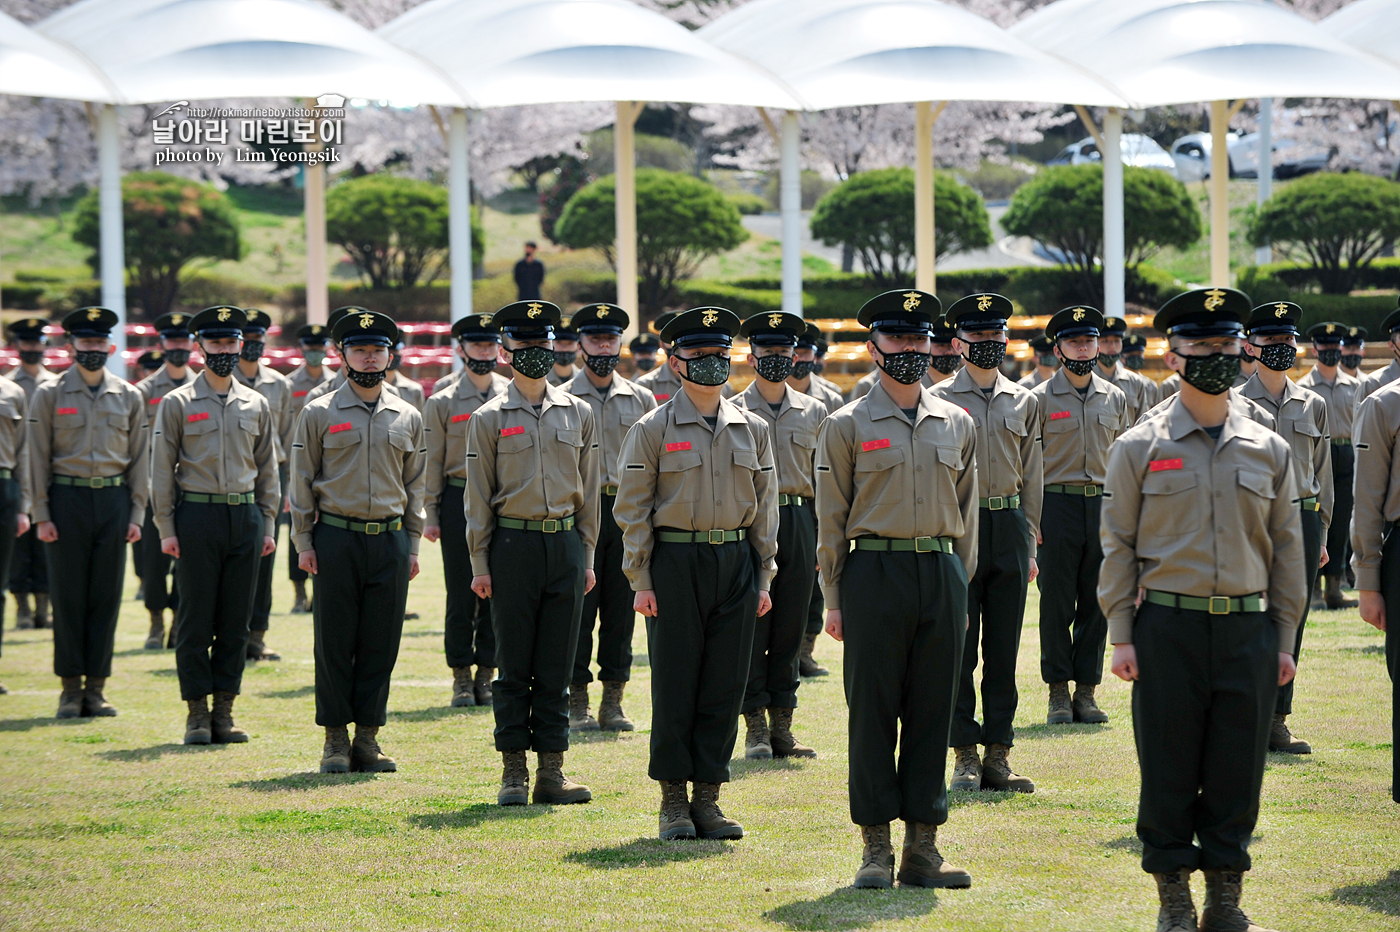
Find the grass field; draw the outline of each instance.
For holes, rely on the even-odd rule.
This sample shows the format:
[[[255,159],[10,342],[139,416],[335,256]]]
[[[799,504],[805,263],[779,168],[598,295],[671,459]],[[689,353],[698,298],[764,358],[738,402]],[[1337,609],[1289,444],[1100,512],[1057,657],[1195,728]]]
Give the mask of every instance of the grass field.
[[[649,673],[643,631],[638,628],[636,677],[625,704],[638,732],[580,739],[566,759],[566,771],[594,789],[591,806],[499,808],[493,804],[500,768],[489,709],[446,709],[450,675],[442,659],[441,570],[435,545],[424,545],[424,573],[413,586],[402,649],[381,739],[401,768],[391,775],[318,775],[321,733],[315,726],[310,616],[289,616],[290,586],[279,577],[270,639],[284,661],[250,666],[237,712],[250,744],[186,748],[172,653],[142,651],[146,624],[129,579],[108,696],[122,711],[118,718],[58,722],[49,632],[6,630],[0,677],[12,691],[0,700],[0,930],[430,930],[793,929],[1128,930],[1153,928],[1156,892],[1142,871],[1133,825],[1138,784],[1127,687],[1113,680],[1101,690],[1109,725],[1046,728],[1032,596],[1021,659],[1022,702],[1014,764],[1039,784],[1035,795],[954,794],[943,852],[975,875],[970,891],[849,891],[860,843],[847,813],[845,726],[838,645],[824,637],[817,652],[835,675],[803,683],[796,731],[822,755],[814,762],[735,763],[723,805],[748,831],[740,842],[656,842],[657,787],[646,778]],[[1258,922],[1285,930],[1394,930],[1400,926],[1400,808],[1390,801],[1389,689],[1380,638],[1350,611],[1317,613],[1309,626],[1293,723],[1317,750],[1310,758],[1270,757],[1245,906]]]

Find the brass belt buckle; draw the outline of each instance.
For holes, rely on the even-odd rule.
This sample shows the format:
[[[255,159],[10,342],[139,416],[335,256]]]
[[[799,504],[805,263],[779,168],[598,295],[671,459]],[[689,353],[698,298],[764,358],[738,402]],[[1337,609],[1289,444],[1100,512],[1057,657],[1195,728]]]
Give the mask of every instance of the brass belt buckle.
[[[560,529],[560,521],[557,519],[544,519],[541,523],[541,530],[545,533],[557,533]]]
[[[104,487],[104,481],[102,477],[90,477],[87,481],[88,487],[92,489],[100,489]]]
[[[1213,596],[1208,598],[1208,613],[1214,615],[1225,615],[1230,613],[1230,598]]]
[[[914,539],[915,552],[922,553],[933,552],[938,549],[936,546],[936,539],[932,537],[919,537]]]
[[[711,544],[721,544],[725,542],[725,534],[724,530],[712,530],[707,531],[707,542]]]
[[[1005,498],[1000,496],[995,496],[988,499],[988,506],[989,510],[1003,510],[1007,507]]]
[[[230,505],[235,505],[242,504],[242,494],[231,494],[226,495],[225,499],[225,504]]]
[[[384,530],[384,526],[382,523],[374,522],[367,522],[365,525],[365,533],[369,535],[376,535],[380,533]]]
[[[1098,486],[1088,485],[1084,487],[1084,497],[1097,497],[1099,493]]]

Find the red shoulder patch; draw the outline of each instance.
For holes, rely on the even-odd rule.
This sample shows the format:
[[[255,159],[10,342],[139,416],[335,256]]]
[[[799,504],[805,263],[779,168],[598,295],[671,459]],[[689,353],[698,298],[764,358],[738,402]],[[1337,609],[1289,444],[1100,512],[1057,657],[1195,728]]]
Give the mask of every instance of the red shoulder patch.
[[[526,431],[523,425],[507,428],[502,428],[500,431],[500,436],[504,437],[522,434]]]
[[[888,437],[883,439],[863,442],[861,446],[862,452],[867,452],[879,449],[890,448],[891,442]]]
[[[75,415],[79,413],[77,407],[58,407],[55,413],[58,415]]]
[[[691,442],[685,441],[685,442],[666,443],[666,451],[668,452],[687,451],[692,449]]]
[[[1174,470],[1179,470],[1183,468],[1183,460],[1178,457],[1173,459],[1155,460],[1150,462],[1149,467],[1151,472]]]
[[[1062,411],[1060,412],[1054,412],[1050,414],[1049,419],[1052,420],[1057,420],[1071,417],[1073,412],[1067,411]]]
[[[309,394],[309,390],[292,391],[293,397],[303,397]]]
[[[336,433],[351,429],[353,423],[347,422],[336,425],[331,425],[328,429],[328,433]]]
[[[187,416],[187,422],[190,423],[209,420],[210,416],[209,412],[199,412]]]
[[[468,420],[472,415],[469,413],[465,413],[452,416],[450,420],[452,423],[456,423]]]
[[[664,401],[668,400],[672,396],[669,394],[655,393],[654,398],[658,401]]]

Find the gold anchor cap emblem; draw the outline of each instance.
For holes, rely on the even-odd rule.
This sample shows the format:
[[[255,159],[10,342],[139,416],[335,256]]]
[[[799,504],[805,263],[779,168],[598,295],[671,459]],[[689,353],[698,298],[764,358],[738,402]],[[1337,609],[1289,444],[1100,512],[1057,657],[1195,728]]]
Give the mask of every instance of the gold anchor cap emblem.
[[[216,316],[218,321],[223,322],[227,321],[231,317],[231,312],[226,308],[220,310]]]
[[[610,310],[607,306],[603,305],[596,306],[596,317],[600,318],[605,318],[609,316]]]
[[[184,320],[184,316],[181,314],[174,314],[171,318],[171,324],[178,326],[182,324]]]
[[[701,321],[703,326],[709,327],[714,325],[718,319],[718,312],[714,310],[707,310],[702,315]]]
[[[1206,298],[1204,302],[1204,309],[1209,312],[1213,312],[1224,304],[1226,295],[1224,291],[1219,289],[1212,289],[1206,292]]]
[[[368,329],[373,325],[375,318],[372,313],[365,313],[359,316],[361,329]]]
[[[907,312],[911,312],[916,309],[920,305],[922,297],[918,292],[909,292],[904,295],[905,300],[903,304],[903,309]]]
[[[542,314],[543,308],[542,304],[536,303],[530,303],[528,307],[527,316],[532,319],[537,318]]]
[[[1289,309],[1289,304],[1281,302],[1275,305],[1275,316],[1278,318],[1282,318],[1286,317]],[[1332,333],[1332,328],[1330,325],[1327,332]]]
[[[977,309],[984,312],[989,309],[992,304],[994,299],[991,295],[983,295],[978,297],[977,302]]]
[[[322,325],[313,325],[310,332],[314,335],[319,335],[323,329]]]
[[[775,329],[781,325],[783,317],[783,313],[773,313],[769,315],[769,323],[770,329]]]
[[[86,315],[89,321],[97,321],[101,316],[101,309],[97,308],[91,308]]]
[[[1085,310],[1082,308],[1076,308],[1072,315],[1072,319],[1077,322],[1081,321],[1085,318],[1086,314]]]
[[[488,326],[491,321],[491,315],[485,314],[479,315],[479,321],[481,326]]]

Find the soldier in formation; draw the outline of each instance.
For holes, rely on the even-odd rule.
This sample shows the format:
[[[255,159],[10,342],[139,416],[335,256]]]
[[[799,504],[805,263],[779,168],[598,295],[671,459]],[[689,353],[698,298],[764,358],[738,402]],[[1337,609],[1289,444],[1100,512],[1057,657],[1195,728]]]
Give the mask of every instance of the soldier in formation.
[[[51,628],[47,563],[36,531],[26,514],[23,522],[28,528],[15,542],[8,579],[8,587],[16,602],[16,628]],[[26,411],[38,387],[59,377],[44,366],[44,355],[47,344],[46,328],[49,322],[39,318],[25,318],[11,324],[8,330],[8,339],[19,355],[19,366],[7,377],[24,391]]]
[[[289,465],[293,434],[300,414],[307,402],[311,392],[332,378],[333,373],[325,364],[329,349],[331,332],[328,326],[320,324],[307,324],[299,328],[296,335],[304,361],[289,374],[291,397],[283,427],[282,444],[287,454]],[[311,600],[308,596],[306,587],[309,576],[299,565],[295,546],[288,546],[288,575],[294,589],[293,615],[311,612]],[[290,525],[289,491],[290,483],[288,471],[283,470],[284,505],[278,522]]]

